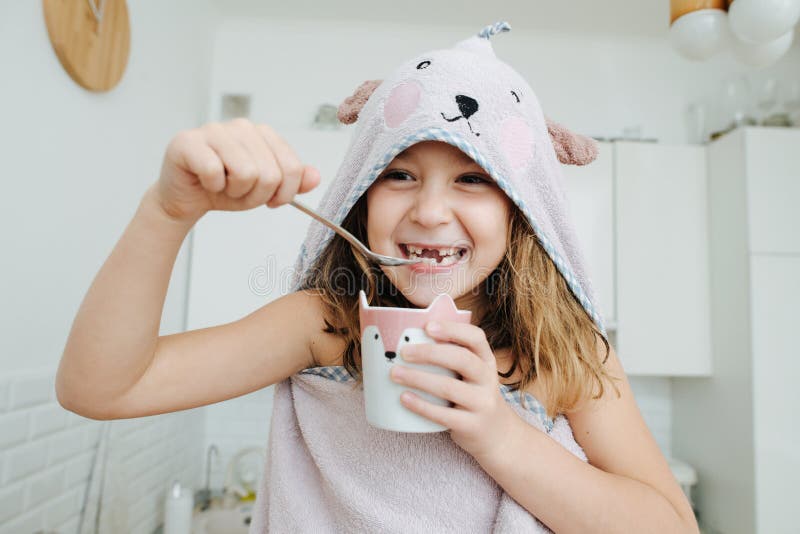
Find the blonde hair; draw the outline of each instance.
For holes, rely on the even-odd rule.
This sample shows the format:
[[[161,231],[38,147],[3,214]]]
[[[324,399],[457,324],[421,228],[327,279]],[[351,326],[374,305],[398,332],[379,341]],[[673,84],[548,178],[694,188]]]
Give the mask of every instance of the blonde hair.
[[[498,267],[480,284],[486,310],[479,322],[492,349],[510,348],[512,359],[510,371],[498,375],[508,378],[519,368],[521,377],[510,388],[524,390],[538,378],[546,392],[546,399],[540,399],[550,417],[577,409],[585,399],[602,397],[606,379],[619,392],[604,364],[609,354],[609,345],[586,311],[569,289],[564,279],[544,249],[526,217],[516,206],[512,204],[505,255]],[[363,288],[372,306],[414,307],[378,267],[369,265],[344,239],[334,236],[312,267],[300,289],[316,291],[322,297],[325,313],[325,332],[337,335],[347,342],[342,363],[351,376],[361,381],[359,308],[358,295]],[[366,244],[366,193],[356,203],[342,223],[345,228]],[[598,338],[605,346],[605,356],[601,363],[598,356]]]

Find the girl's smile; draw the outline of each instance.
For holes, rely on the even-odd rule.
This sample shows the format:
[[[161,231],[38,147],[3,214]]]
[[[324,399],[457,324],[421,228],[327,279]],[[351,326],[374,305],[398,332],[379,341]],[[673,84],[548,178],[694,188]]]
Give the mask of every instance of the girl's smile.
[[[465,261],[466,261],[469,248],[465,247],[453,246],[425,243],[400,243],[399,248],[401,252],[401,257],[408,258],[414,258],[421,257],[430,259],[430,262],[414,264],[407,266],[413,271],[419,273],[431,273],[448,272]]]
[[[424,141],[410,147],[396,157],[381,174],[367,192],[367,235],[370,248],[378,253],[398,255],[405,258],[424,257],[432,261],[409,266],[381,267],[394,285],[414,304],[421,307],[429,305],[438,293],[446,293],[456,299],[476,288],[499,264],[505,253],[510,201],[484,169],[456,147],[440,141]]]

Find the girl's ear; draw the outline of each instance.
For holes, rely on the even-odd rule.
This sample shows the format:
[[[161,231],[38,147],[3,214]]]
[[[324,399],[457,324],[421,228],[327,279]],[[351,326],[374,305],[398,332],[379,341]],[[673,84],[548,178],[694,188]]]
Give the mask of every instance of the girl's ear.
[[[574,133],[565,127],[546,118],[547,127],[559,161],[564,164],[581,165],[585,165],[595,160],[598,154],[597,144],[593,139]]]
[[[382,82],[382,80],[369,80],[362,83],[351,96],[345,99],[338,107],[338,119],[344,124],[351,124],[356,121],[361,110],[373,92]]]

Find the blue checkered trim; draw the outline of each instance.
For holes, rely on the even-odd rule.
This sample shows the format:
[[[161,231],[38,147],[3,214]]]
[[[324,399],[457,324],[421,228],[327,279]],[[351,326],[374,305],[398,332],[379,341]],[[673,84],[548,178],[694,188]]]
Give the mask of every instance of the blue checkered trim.
[[[301,371],[297,374],[307,374],[320,376],[329,379],[340,382],[346,382],[354,380],[354,379],[349,373],[344,366],[327,366],[323,367],[318,367],[308,368]]]
[[[368,175],[351,193],[349,197],[340,207],[334,220],[339,224],[356,202],[397,155],[411,145],[428,140],[436,140],[446,142],[458,148],[468,155],[489,173],[499,186],[525,214],[548,255],[552,259],[573,293],[596,324],[605,338],[607,334],[602,319],[583,290],[574,274],[541,229],[527,205],[501,173],[491,165],[487,159],[470,143],[457,133],[439,128],[432,127],[423,129],[402,139],[390,148],[385,156],[369,170]],[[328,235],[333,236],[332,230],[328,229]]]
[[[508,385],[500,384],[500,389],[503,396],[508,403],[515,403],[521,406],[525,409],[532,412],[537,415],[542,422],[547,433],[550,433],[554,425],[553,419],[548,417],[545,409],[538,399],[526,392],[521,392],[518,390],[512,390]]]
[[[502,22],[498,22],[492,25],[487,26],[483,29],[476,35],[481,38],[488,39],[494,35],[501,32],[507,32],[511,30],[510,26],[507,22],[503,21]]]
[[[523,408],[537,415],[542,423],[547,433],[550,433],[554,425],[554,420],[548,417],[546,411],[540,402],[533,396],[524,391],[524,398],[519,390],[513,390],[507,385],[500,384],[500,390],[506,402],[519,405]],[[315,367],[302,370],[298,374],[314,375],[340,382],[349,382],[355,379],[349,374],[344,366],[327,366],[325,367]]]

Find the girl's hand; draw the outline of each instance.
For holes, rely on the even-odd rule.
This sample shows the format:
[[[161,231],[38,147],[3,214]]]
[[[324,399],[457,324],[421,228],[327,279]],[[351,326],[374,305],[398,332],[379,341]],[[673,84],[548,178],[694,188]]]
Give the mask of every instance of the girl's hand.
[[[242,117],[225,123],[210,123],[198,128],[180,132],[169,143],[164,158],[159,180],[155,186],[157,201],[168,215],[177,220],[194,222],[211,210],[237,211],[250,209],[264,204],[273,208],[289,202],[295,194],[308,192],[320,183],[319,172],[312,167],[303,165],[289,145],[270,127],[264,124],[257,125]]]
[[[428,323],[426,331],[434,340],[456,344],[413,344],[404,346],[401,351],[402,358],[413,363],[432,364],[455,371],[462,379],[431,373],[396,364],[391,371],[392,379],[398,383],[421,390],[451,402],[456,406],[450,407],[435,405],[408,391],[401,394],[401,401],[407,408],[424,417],[449,428],[452,438],[459,446],[478,460],[496,455],[512,431],[521,420],[504,399],[499,389],[496,360],[482,329],[474,325],[443,321],[439,323]]]

